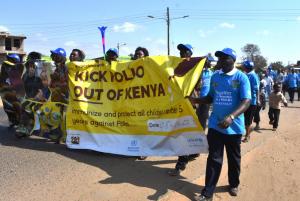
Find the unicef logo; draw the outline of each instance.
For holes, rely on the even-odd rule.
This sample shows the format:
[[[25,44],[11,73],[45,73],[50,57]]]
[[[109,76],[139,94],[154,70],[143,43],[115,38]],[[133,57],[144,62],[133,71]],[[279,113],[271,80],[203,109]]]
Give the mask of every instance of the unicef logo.
[[[137,146],[138,143],[137,140],[132,140],[131,142],[131,146]]]

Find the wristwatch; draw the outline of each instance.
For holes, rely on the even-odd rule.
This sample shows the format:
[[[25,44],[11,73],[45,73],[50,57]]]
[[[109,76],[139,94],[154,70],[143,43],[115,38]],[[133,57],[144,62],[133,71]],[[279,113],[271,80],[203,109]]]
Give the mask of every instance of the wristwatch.
[[[233,120],[235,119],[234,115],[231,114],[231,115],[228,116]]]

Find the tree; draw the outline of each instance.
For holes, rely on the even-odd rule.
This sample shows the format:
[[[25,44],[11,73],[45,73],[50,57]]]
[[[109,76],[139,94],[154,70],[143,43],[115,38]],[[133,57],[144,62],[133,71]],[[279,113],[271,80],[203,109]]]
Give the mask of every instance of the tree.
[[[241,50],[245,55],[246,56],[242,58],[244,59],[248,59],[254,62],[255,68],[258,73],[260,73],[264,71],[264,67],[268,66],[267,65],[267,59],[261,55],[260,49],[258,45],[252,44],[246,44]]]
[[[259,56],[261,54],[259,46],[254,44],[247,44],[243,47],[242,48],[242,52],[245,53],[246,57],[251,60],[254,61],[254,57]]]
[[[253,57],[253,61],[257,72],[263,72],[265,67],[267,66],[267,61],[265,57],[264,59],[264,57],[260,55],[257,55]]]
[[[273,62],[269,65],[271,65],[273,70],[280,70],[284,69],[284,67],[281,61],[276,61],[278,62]]]

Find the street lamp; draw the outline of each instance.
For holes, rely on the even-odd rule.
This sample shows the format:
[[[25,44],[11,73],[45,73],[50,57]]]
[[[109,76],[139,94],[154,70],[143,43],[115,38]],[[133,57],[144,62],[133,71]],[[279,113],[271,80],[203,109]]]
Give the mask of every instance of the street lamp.
[[[121,46],[125,46],[127,44],[125,43],[119,43],[118,41],[117,46],[118,53],[119,55],[119,50]]]
[[[158,19],[162,19],[166,21],[167,25],[167,41],[168,55],[170,55],[170,20],[185,18],[189,17],[189,15],[187,15],[179,17],[172,18],[170,19],[169,11],[169,7],[167,7],[167,9],[166,18],[158,18],[150,15],[146,16],[153,19],[155,18]]]

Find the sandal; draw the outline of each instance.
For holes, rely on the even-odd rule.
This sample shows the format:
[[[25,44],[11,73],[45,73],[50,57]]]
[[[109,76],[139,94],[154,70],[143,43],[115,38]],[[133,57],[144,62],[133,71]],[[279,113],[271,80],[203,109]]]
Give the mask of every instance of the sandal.
[[[245,136],[245,138],[241,141],[245,143],[249,142],[250,138],[250,136]]]

